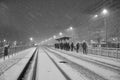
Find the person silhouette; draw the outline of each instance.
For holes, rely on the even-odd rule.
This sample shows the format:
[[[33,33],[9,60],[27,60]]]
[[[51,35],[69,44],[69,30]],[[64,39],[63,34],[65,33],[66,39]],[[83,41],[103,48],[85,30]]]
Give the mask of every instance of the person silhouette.
[[[83,54],[87,54],[87,44],[84,40],[82,44]]]
[[[9,45],[7,43],[4,47],[4,60],[7,55],[9,58],[8,53]]]
[[[80,46],[79,41],[76,45],[76,51],[78,54]]]

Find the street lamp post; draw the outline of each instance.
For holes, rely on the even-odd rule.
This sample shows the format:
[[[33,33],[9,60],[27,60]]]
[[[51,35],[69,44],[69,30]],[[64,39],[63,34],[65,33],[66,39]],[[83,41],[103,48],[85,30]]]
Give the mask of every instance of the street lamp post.
[[[107,25],[106,18],[104,18],[104,22],[105,30],[105,35],[106,45],[107,43]]]
[[[75,33],[75,27],[74,29],[71,25],[67,30],[69,38],[70,37],[71,37],[73,42],[74,42],[76,36]]]
[[[91,41],[90,38],[91,34],[89,26],[88,29],[88,39],[89,45]],[[96,14],[92,16],[93,17],[89,19],[89,22],[92,18],[92,20],[96,20],[99,16]]]
[[[30,44],[28,45],[33,45],[33,40],[34,42],[33,37],[30,37],[29,40],[30,40]]]
[[[108,10],[107,9],[103,9],[102,13],[104,21],[105,31],[105,35],[106,45],[107,43],[107,24],[106,15],[108,14]]]

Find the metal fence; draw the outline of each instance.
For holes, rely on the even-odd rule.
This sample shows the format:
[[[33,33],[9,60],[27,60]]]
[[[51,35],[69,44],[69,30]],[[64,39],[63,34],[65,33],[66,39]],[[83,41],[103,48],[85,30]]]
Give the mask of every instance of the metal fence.
[[[31,47],[32,46],[18,46],[14,47],[10,47],[8,50],[8,56],[11,55],[15,54],[20,51],[24,50]],[[0,58],[4,56],[4,47],[0,47]]]
[[[116,58],[120,59],[120,48],[89,48],[88,51],[88,53],[98,55],[109,57]]]

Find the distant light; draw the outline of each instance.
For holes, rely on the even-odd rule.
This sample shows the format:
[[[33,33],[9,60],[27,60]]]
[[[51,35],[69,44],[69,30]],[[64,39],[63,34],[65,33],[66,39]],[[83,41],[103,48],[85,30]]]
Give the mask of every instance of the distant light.
[[[117,39],[113,38],[114,41]]]
[[[56,39],[56,36],[54,34],[53,38]]]
[[[116,37],[112,39],[114,40],[112,41],[117,41],[119,39]]]
[[[17,41],[14,41],[13,45],[14,44],[15,47],[17,45]]]
[[[73,27],[68,28],[71,30],[73,30]]]
[[[28,38],[31,40],[29,41],[33,41],[33,38],[32,37]]]
[[[60,32],[59,35],[62,36],[63,34],[64,33]]]
[[[34,45],[36,46],[39,45],[35,43]]]
[[[73,27],[70,27],[66,30],[69,31],[73,30]]]
[[[53,39],[51,38],[47,39],[49,40]]]
[[[94,15],[93,18],[97,18],[98,16],[99,15]]]
[[[4,42],[6,42],[5,38],[3,41]]]
[[[91,40],[90,42],[93,43],[97,43],[95,41]]]
[[[103,9],[102,14],[104,15],[108,14],[108,10],[107,9]]]

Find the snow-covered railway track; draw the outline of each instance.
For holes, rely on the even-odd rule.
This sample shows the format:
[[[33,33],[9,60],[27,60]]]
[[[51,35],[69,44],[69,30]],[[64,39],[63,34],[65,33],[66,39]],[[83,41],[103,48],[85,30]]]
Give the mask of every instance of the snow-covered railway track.
[[[120,67],[118,66],[107,63],[100,61],[88,58],[74,55],[72,54],[67,54],[68,55],[76,58],[82,60],[95,64],[106,69],[111,70],[120,74]],[[63,53],[65,54],[67,53]]]
[[[110,71],[114,76],[114,72],[116,76],[117,74],[116,78],[111,77],[111,79],[110,78],[111,73],[109,76],[109,74],[105,76],[104,74],[102,75],[100,75],[105,72],[103,71],[102,73],[100,72],[96,73],[96,70],[94,73],[94,69],[89,70],[88,67],[90,67],[86,65],[87,67],[87,68],[82,65],[78,64],[80,62],[76,63],[73,61],[69,59],[62,55],[59,55],[62,54],[63,54],[63,52],[59,52],[59,54],[58,53],[53,51],[49,49],[46,49],[55,55],[59,58],[60,58],[67,62],[68,64],[68,65],[77,70],[85,76],[89,78],[91,80],[110,80],[108,79],[112,80],[119,80],[120,76],[119,74],[120,74],[119,72],[120,70],[118,66],[116,66],[105,63],[99,61],[95,61],[91,59],[87,59],[83,57],[79,57],[69,54],[64,53],[64,55],[65,55],[76,58],[78,60],[86,62],[89,64],[89,63],[93,65],[94,66],[96,66],[101,69],[102,67],[103,69],[101,70],[106,70],[109,72]],[[101,73],[99,74],[97,73]]]
[[[82,60],[95,64],[98,66],[102,67],[106,69],[111,70],[118,73],[119,75],[120,73],[120,66],[113,65],[105,62],[100,61],[86,57],[74,55],[75,54],[70,54],[60,51],[58,52],[60,52],[68,55],[76,58]]]
[[[36,80],[36,72],[37,62],[38,56],[37,58],[38,52],[36,48],[36,51],[35,51],[30,59],[23,70],[19,76],[17,80]]]
[[[65,65],[70,66],[72,69],[76,70],[78,72],[83,75],[84,77],[87,77],[87,79],[85,79],[85,80],[108,80],[105,78],[104,77],[100,76],[99,75],[89,70],[90,70],[76,63],[71,61],[71,60],[69,60],[64,57],[60,55],[50,51],[52,53],[57,57],[63,60],[64,62],[67,62],[67,64]],[[75,79],[74,79],[75,80]],[[83,80],[84,80],[84,79]]]

